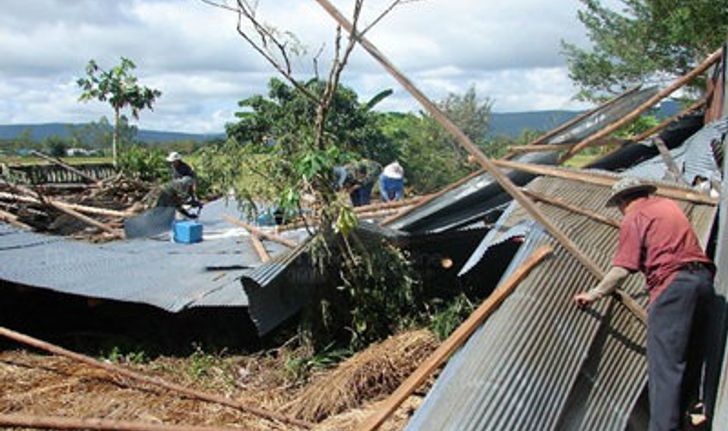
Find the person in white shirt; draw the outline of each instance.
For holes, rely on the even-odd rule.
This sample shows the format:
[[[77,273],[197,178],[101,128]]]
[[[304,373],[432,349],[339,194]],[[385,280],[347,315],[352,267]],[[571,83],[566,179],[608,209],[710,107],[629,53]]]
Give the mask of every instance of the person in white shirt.
[[[396,201],[402,200],[404,196],[404,170],[397,160],[396,160],[384,167],[383,171],[379,178],[380,194],[383,202]]]

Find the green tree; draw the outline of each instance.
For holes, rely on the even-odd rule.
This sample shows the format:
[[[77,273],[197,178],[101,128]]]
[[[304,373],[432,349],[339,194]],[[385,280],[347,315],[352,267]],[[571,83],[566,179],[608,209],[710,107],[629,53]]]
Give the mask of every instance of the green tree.
[[[383,116],[381,121],[384,134],[394,141],[401,154],[401,162],[405,168],[408,185],[418,193],[426,193],[433,192],[473,171],[478,167],[467,162],[467,155],[460,147],[452,136],[448,133],[429,115],[401,114],[390,113]],[[445,114],[477,145],[490,157],[500,156],[504,151],[504,146],[500,140],[488,140],[487,136],[492,102],[488,98],[482,99],[478,97],[475,87],[471,87],[463,95],[451,94],[438,104]]]
[[[121,110],[129,106],[132,115],[135,119],[139,119],[139,112],[145,108],[152,109],[152,105],[157,98],[161,96],[161,91],[147,87],[139,86],[137,77],[130,73],[137,67],[132,61],[122,56],[120,65],[107,71],[100,68],[94,60],[90,60],[86,68],[86,77],[77,79],[77,84],[83,91],[79,98],[80,102],[95,99],[102,101],[108,101],[114,111],[114,132],[112,142],[112,155],[114,164],[117,164],[117,148],[119,144],[121,117]]]
[[[619,13],[599,0],[580,0],[584,6],[578,13],[579,20],[583,23],[592,42],[592,49],[584,49],[562,40],[562,45],[567,58],[571,79],[580,87],[579,98],[586,100],[595,100],[610,94],[617,94],[638,83],[654,83],[684,74],[723,44],[728,33],[728,0],[621,0],[622,8]],[[702,88],[702,83],[696,81],[693,88]]]
[[[43,140],[43,147],[46,148],[50,155],[54,157],[62,157],[66,156],[66,152],[68,147],[68,142],[62,138],[55,136],[51,136]]]

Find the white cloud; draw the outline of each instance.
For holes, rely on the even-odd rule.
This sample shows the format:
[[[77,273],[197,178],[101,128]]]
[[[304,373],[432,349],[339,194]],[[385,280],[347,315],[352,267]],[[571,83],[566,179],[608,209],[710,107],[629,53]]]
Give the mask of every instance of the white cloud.
[[[79,103],[75,80],[92,57],[105,69],[117,64],[121,55],[133,59],[141,83],[163,91],[152,112],[142,111],[139,127],[190,132],[221,132],[225,122],[232,121],[238,100],[265,92],[268,79],[276,75],[272,68],[240,38],[235,29],[236,15],[194,0],[122,0],[107,2],[84,0],[0,0],[0,113],[0,124],[97,120],[102,115],[110,116],[110,108],[101,102]],[[581,108],[569,98],[576,91],[571,87],[559,51],[561,38],[584,44],[583,30],[576,19],[577,0],[486,2],[474,0],[427,0],[407,4],[396,9],[366,36],[431,98],[438,99],[476,85],[479,96],[493,98],[495,111]],[[292,31],[309,50],[307,58],[294,60],[294,67],[301,78],[311,77],[311,55],[323,46],[327,49],[321,58],[321,73],[332,46],[335,23],[315,2],[288,0],[260,0],[259,17],[282,31]],[[343,83],[355,89],[365,100],[385,88],[394,88],[395,94],[384,101],[378,109],[419,110],[415,102],[362,48],[357,48],[343,76]],[[389,0],[372,0],[367,3],[363,23],[370,22]],[[339,0],[334,3],[347,15],[352,2]]]

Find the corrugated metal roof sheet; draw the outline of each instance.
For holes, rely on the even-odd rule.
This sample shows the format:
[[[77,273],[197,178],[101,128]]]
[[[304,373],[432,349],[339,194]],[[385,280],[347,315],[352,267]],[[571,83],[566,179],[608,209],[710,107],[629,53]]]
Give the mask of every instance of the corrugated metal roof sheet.
[[[724,301],[728,296],[728,159],[724,159],[723,164],[723,178],[721,191],[720,214],[719,227],[716,242],[716,249],[715,262],[717,270],[715,281],[716,292]],[[727,345],[723,356],[722,373],[719,380],[717,399],[715,410],[714,419],[714,424],[728,424],[728,347]],[[724,317],[723,326],[728,325],[728,318],[726,318],[727,311],[725,301],[723,307]],[[723,148],[728,150],[728,135],[723,139]],[[716,430],[721,429],[716,426]]]
[[[95,244],[54,236],[22,231],[0,223],[0,279],[32,287],[48,289],[64,293],[89,297],[148,304],[173,312],[192,307],[207,306],[246,306],[250,304],[240,284],[240,279],[246,269],[258,266],[260,262],[243,230],[232,228],[220,218],[223,213],[240,216],[235,201],[227,203],[221,200],[207,204],[199,220],[204,225],[204,241],[196,244],[178,244],[170,242],[167,234],[157,238],[138,239]],[[265,246],[272,255],[283,253],[288,248],[266,241]],[[304,234],[292,232],[294,239],[301,240]]]
[[[578,261],[557,245],[554,256],[532,271],[517,289],[470,339],[448,364],[423,404],[407,426],[407,430],[491,430],[512,429],[535,430],[568,430],[573,429],[624,430],[646,382],[646,366],[644,358],[644,327],[624,307],[613,301],[602,301],[587,312],[573,306],[572,295],[595,284],[596,280]],[[617,239],[617,229],[583,216],[540,203],[539,208],[550,218],[557,221],[566,234],[602,268],[608,267]],[[528,187],[543,194],[557,196],[572,204],[588,208],[598,208],[602,214],[612,217],[618,216],[616,209],[602,207],[610,189],[577,182],[544,177],[533,181]],[[715,207],[681,203],[702,238],[712,224]],[[508,276],[533,249],[546,242],[555,243],[549,236],[532,231],[514,259],[504,277]],[[642,277],[634,274],[622,288],[645,305],[647,299],[642,290]],[[529,217],[520,207],[514,210],[503,224],[512,226]]]

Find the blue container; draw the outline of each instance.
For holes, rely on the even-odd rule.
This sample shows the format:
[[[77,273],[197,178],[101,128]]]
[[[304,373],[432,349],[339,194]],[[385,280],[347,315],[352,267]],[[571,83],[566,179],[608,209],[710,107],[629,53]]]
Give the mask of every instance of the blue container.
[[[173,237],[175,242],[188,244],[195,243],[202,241],[203,228],[202,224],[192,221],[176,221],[173,225]]]

